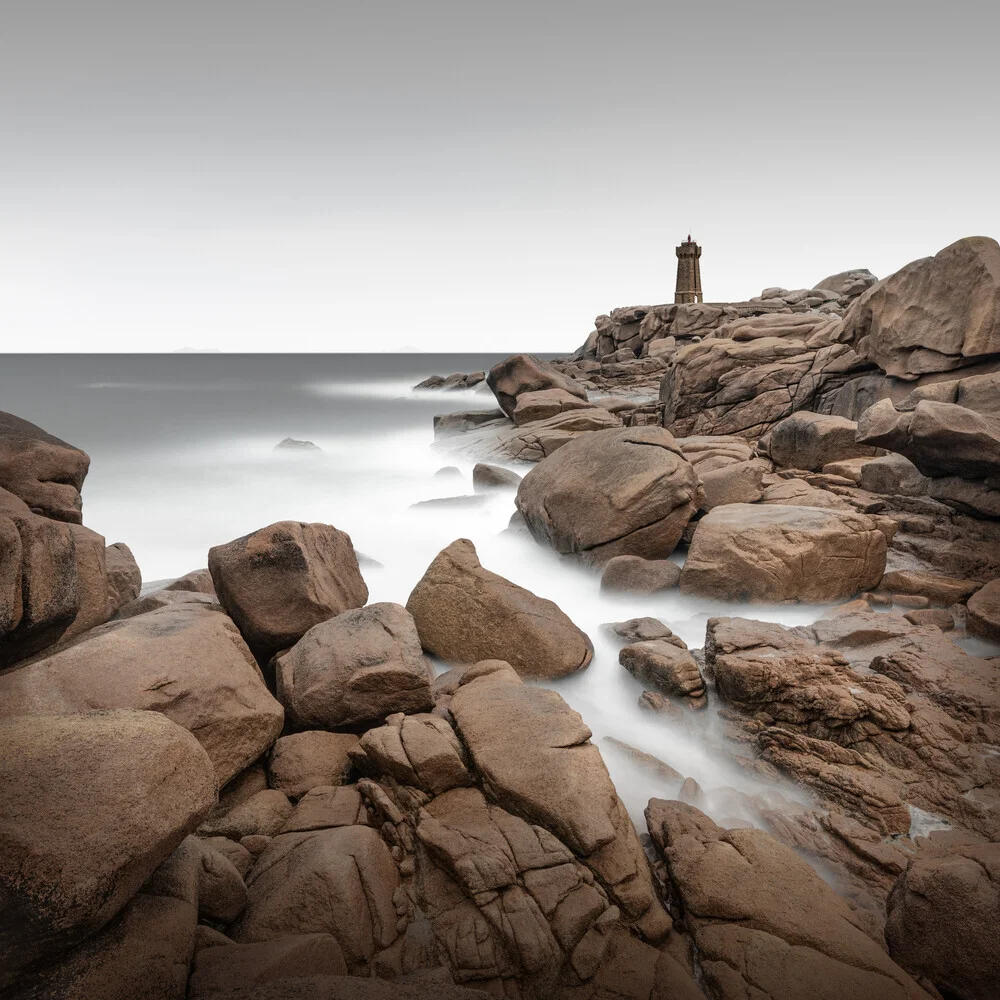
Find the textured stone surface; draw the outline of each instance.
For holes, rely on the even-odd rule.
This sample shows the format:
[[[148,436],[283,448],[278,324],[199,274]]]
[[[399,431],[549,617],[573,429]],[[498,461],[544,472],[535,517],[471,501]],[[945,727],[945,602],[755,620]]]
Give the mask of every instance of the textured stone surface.
[[[268,761],[269,784],[295,801],[314,787],[339,785],[346,781],[351,768],[350,751],[358,747],[358,737],[352,734],[313,730],[288,735],[277,740],[271,750]]]
[[[510,416],[514,413],[518,399],[523,394],[556,389],[581,400],[587,400],[586,390],[576,382],[562,374],[550,365],[531,355],[517,354],[494,366],[488,374],[486,380],[503,412]]]
[[[569,444],[531,470],[519,486],[516,502],[534,537],[562,553],[573,553],[598,566],[617,555],[637,555],[646,558],[663,558],[672,552],[701,501],[698,477],[671,435],[658,427],[596,432]]]
[[[118,542],[106,547],[105,565],[106,569],[108,601],[106,619],[111,617],[123,605],[138,598],[142,583],[141,573],[130,549],[124,542]]]
[[[967,606],[967,626],[970,631],[996,641],[1000,641],[1000,580],[994,580],[985,585],[969,598]]]
[[[681,569],[679,565],[666,559],[644,559],[638,556],[628,555],[620,555],[608,560],[604,565],[601,577],[601,591],[607,591],[640,594],[649,594],[673,588],[679,581]]]
[[[588,666],[594,651],[588,637],[554,604],[481,567],[472,541],[460,538],[438,554],[410,595],[406,606],[415,621],[423,648],[449,663],[474,663],[482,659],[503,658],[524,676],[531,678],[557,678]]]
[[[770,432],[769,452],[772,459],[780,467],[819,471],[829,463],[857,457],[874,457],[878,450],[873,446],[858,443],[855,439],[857,423],[844,417],[801,411],[795,413],[776,424]]]
[[[329,728],[379,720],[392,713],[420,711],[431,707],[428,666],[423,657],[415,623],[406,609],[396,604],[380,603],[346,612],[313,627],[297,644],[276,659],[277,696],[296,725],[313,728]]]
[[[209,567],[219,600],[236,623],[250,646],[256,651],[269,654],[293,645],[313,626],[347,610],[363,606],[369,597],[349,535],[329,525],[282,521],[209,550]]]
[[[850,511],[824,510],[801,506],[737,504],[714,508],[697,525],[679,583],[683,592],[729,600],[776,601],[838,601],[876,586],[884,573],[887,547],[886,538],[873,518]]]

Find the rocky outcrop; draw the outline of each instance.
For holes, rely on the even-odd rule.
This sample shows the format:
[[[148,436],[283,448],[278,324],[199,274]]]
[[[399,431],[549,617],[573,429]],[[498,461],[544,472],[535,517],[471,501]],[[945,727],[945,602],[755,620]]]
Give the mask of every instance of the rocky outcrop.
[[[106,585],[108,597],[106,617],[110,618],[124,605],[139,597],[142,583],[141,573],[130,549],[125,543],[119,542],[106,547],[105,565],[106,569]]]
[[[211,757],[220,786],[260,756],[282,731],[283,709],[268,692],[257,665],[232,622],[222,613],[203,607],[178,605],[97,627],[63,649],[0,674],[0,718],[34,715],[69,714],[88,710],[128,708],[157,711],[194,734]]]
[[[113,711],[61,716],[23,715],[0,722],[4,751],[0,763],[0,988],[11,985],[21,969],[68,947],[100,929],[125,907],[146,879],[198,823],[215,801],[215,773],[207,754],[190,733],[154,712]]]
[[[1000,843],[967,843],[940,851],[923,853],[913,860],[897,881],[887,901],[886,941],[891,957],[914,976],[924,976],[946,996],[972,1000],[992,1000],[1000,982],[1000,951],[997,947],[997,921],[1000,916]]]
[[[520,426],[551,417],[572,410],[586,409],[592,406],[586,399],[564,388],[552,388],[521,393],[517,396],[515,405],[510,415],[515,425]]]
[[[778,504],[735,504],[715,508],[698,522],[680,580],[681,592],[727,600],[777,601],[838,601],[877,585],[885,570],[887,539],[881,525],[871,517],[851,511]]]
[[[507,416],[513,418],[519,397],[523,394],[551,390],[557,390],[583,401],[587,400],[586,390],[578,383],[562,374],[549,364],[531,355],[517,354],[494,366],[487,375],[486,380],[500,407]]]
[[[844,417],[799,411],[779,422],[770,432],[768,451],[771,458],[779,467],[818,471],[828,464],[857,457],[872,457],[878,454],[878,449],[870,445],[861,444],[856,441],[857,423]]]
[[[523,477],[509,469],[485,463],[478,463],[474,466],[472,475],[474,491],[479,492],[484,492],[496,489],[516,489]]]
[[[346,612],[314,626],[293,647],[276,658],[277,697],[285,707],[290,722],[302,728],[335,728],[380,720],[390,713],[422,711],[431,707],[429,668],[421,652],[420,639],[412,616],[400,604],[380,603]]]
[[[536,679],[561,677],[588,666],[594,652],[589,638],[554,604],[482,567],[471,540],[459,539],[438,554],[410,595],[406,608],[413,616],[423,649],[450,663],[465,664],[487,659],[505,659],[522,676]]]
[[[912,380],[928,373],[948,372],[1000,352],[1000,247],[994,239],[972,237],[957,241],[932,257],[916,260],[862,293],[845,316],[839,340],[852,346],[859,356],[874,362],[889,375]]]
[[[358,737],[352,734],[313,730],[287,735],[277,740],[271,750],[268,761],[268,780],[271,787],[280,791],[293,800],[297,800],[315,787],[339,785],[345,783],[351,769],[350,752],[358,747]]]
[[[604,565],[601,577],[601,591],[641,594],[649,594],[673,588],[678,584],[681,570],[680,565],[665,559],[647,559],[631,555],[620,555],[608,560]]]
[[[845,997],[926,1000],[928,994],[875,943],[858,914],[796,853],[759,829],[722,829],[697,809],[681,802],[652,799],[646,811],[648,829],[664,865],[664,875],[678,903],[697,956],[698,967],[711,995],[722,1000],[739,1000],[751,996],[764,996],[778,1000],[841,1000]]]
[[[692,707],[703,708],[707,703],[705,685],[696,661],[687,650],[664,638],[637,642],[625,646],[619,653],[619,663],[644,685],[652,688],[668,696],[686,700]]]
[[[519,486],[516,503],[534,537],[561,553],[578,555],[591,564],[601,565],[617,555],[636,555],[651,559],[667,557],[678,544],[684,529],[701,502],[697,475],[671,435],[660,428],[648,427],[594,433],[568,445],[530,471]]]
[[[312,626],[367,602],[368,594],[349,535],[329,525],[282,521],[209,550],[209,567],[220,602],[236,623],[251,649],[266,656],[295,644]]]
[[[84,452],[53,436],[34,424],[8,413],[0,412],[0,488],[9,491],[25,503],[31,511],[52,519],[79,524],[82,520],[82,500],[80,492],[89,468],[90,459]]]
[[[843,299],[855,298],[879,281],[869,269],[854,269],[828,276],[812,287],[827,290],[838,295]]]
[[[1000,580],[993,580],[984,586],[967,600],[967,626],[969,631],[1000,643]]]

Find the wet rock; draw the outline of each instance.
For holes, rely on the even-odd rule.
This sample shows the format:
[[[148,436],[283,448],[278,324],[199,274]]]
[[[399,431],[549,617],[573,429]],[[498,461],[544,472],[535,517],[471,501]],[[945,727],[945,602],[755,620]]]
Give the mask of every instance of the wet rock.
[[[840,1000],[847,996],[925,1000],[926,994],[870,937],[861,918],[805,861],[765,832],[753,829],[723,830],[692,805],[653,799],[645,811],[650,834],[666,865],[670,883],[679,898],[705,983],[713,996],[735,1000],[758,994],[778,1000],[799,1000],[807,996],[823,1000]]]
[[[681,592],[729,600],[776,601],[838,601],[877,585],[884,572],[888,540],[876,520],[854,512],[781,505],[756,505],[736,504],[715,508],[698,522],[680,580]]]
[[[362,826],[353,826],[298,833],[287,833],[274,838],[258,860],[248,880],[248,904],[241,917],[231,929],[231,936],[239,943],[271,941],[292,935],[320,933],[332,935],[337,941],[349,970],[354,974],[361,972],[376,952],[389,946],[397,936],[397,916],[392,897],[399,883],[399,875],[389,850],[372,828]]]
[[[956,369],[1000,351],[1000,248],[994,239],[971,237],[955,242],[934,256],[914,261],[860,295],[845,316],[840,341],[851,344],[860,356],[874,361],[886,374],[905,379]]]
[[[122,606],[138,598],[142,584],[141,573],[130,549],[125,543],[119,542],[106,547],[105,565],[106,569],[106,584],[108,596],[108,603],[105,620],[109,619]]]
[[[878,454],[875,447],[858,443],[855,439],[857,423],[844,417],[799,411],[779,422],[770,431],[769,455],[779,467],[818,471],[830,463],[860,457],[873,457]]]
[[[922,595],[934,604],[946,607],[965,601],[980,588],[981,584],[975,581],[916,570],[898,570],[885,573],[879,587],[882,592]]]
[[[606,625],[602,627],[615,636],[630,642],[635,642],[659,639],[670,639],[673,635],[672,630],[656,618],[644,617]]]
[[[428,665],[423,657],[414,619],[400,604],[380,603],[339,614],[311,628],[292,648],[276,657],[277,695],[295,726],[311,728],[335,728],[380,720],[390,713],[423,711],[431,707]]]
[[[576,439],[597,431],[621,428],[622,422],[620,418],[599,407],[589,407],[582,409],[570,410],[519,428],[503,429],[494,436],[492,443],[487,439],[486,453],[521,462],[537,462],[555,452]]]
[[[87,710],[125,708],[158,711],[193,733],[209,754],[221,785],[259,757],[273,742],[283,726],[283,710],[266,689],[261,673],[232,622],[226,616],[202,607],[178,605],[95,628],[67,647],[0,675],[0,718],[31,714],[68,714]]]
[[[663,558],[674,550],[686,525],[702,502],[697,475],[669,433],[655,426],[592,433],[564,447],[528,473],[519,487],[516,502],[536,539],[552,546],[557,552],[578,554],[591,564],[602,565],[616,555],[635,555],[647,558]]]
[[[619,661],[637,680],[670,696],[689,699],[701,707],[705,704],[705,684],[697,664],[690,653],[663,639],[656,639],[627,645],[619,652]]]
[[[478,462],[473,469],[473,484],[475,492],[483,492],[495,489],[516,488],[521,481],[522,477],[511,470],[498,466]]]
[[[270,786],[282,792],[294,801],[315,787],[339,785],[347,780],[351,767],[350,752],[358,747],[358,737],[348,733],[334,733],[312,730],[285,736],[277,740],[271,751],[268,762],[268,776]]]
[[[80,524],[82,519],[82,501],[80,492],[89,468],[90,459],[85,453],[27,421],[8,413],[0,412],[0,486],[20,499],[34,512],[55,520]]]
[[[886,944],[893,959],[915,976],[925,976],[946,996],[974,1000],[992,1000],[1000,979],[1000,952],[997,947],[997,921],[1000,916],[1000,844],[962,845],[940,852],[918,855],[899,878],[887,901]]]
[[[502,423],[508,426],[505,412],[497,408],[488,410],[459,411],[446,414],[436,415],[433,420],[434,435],[436,439],[450,437],[468,432],[492,423]]]
[[[369,596],[349,536],[329,525],[282,521],[210,550],[209,567],[219,599],[239,628],[252,649],[268,655],[295,644],[311,627],[347,610],[363,606]]]
[[[4,753],[0,761],[0,901],[3,914],[0,918],[0,986],[10,986],[23,968],[93,934],[121,911],[146,879],[200,821],[215,801],[215,774],[206,753],[190,733],[154,712],[114,711],[62,716],[21,716],[0,722]]]
[[[679,581],[681,569],[677,564],[665,559],[653,560],[631,555],[615,556],[604,564],[601,579],[601,590],[638,594],[649,594],[673,588]]]
[[[494,366],[487,375],[486,380],[505,415],[513,417],[518,398],[523,394],[546,390],[557,389],[581,400],[587,400],[587,392],[578,383],[562,374],[552,366],[531,355],[517,354]]]
[[[594,652],[590,641],[553,602],[544,599],[481,567],[471,540],[458,539],[437,555],[411,594],[406,605],[415,622],[424,649],[450,663],[474,663],[482,659],[503,658],[523,676],[531,678],[557,678],[588,666]]]
[[[917,609],[907,612],[904,617],[907,621],[919,626],[933,626],[945,631],[953,629],[956,623],[950,611],[940,608],[927,608],[925,609]]]
[[[967,627],[969,631],[995,641],[1000,641],[1000,580],[994,580],[985,585],[969,598],[967,604]]]
[[[589,742],[590,731],[555,691],[525,686],[510,666],[496,661],[479,664],[465,673],[449,706],[459,733],[471,756],[475,767],[501,807],[554,833],[593,873],[599,883],[622,912],[623,920],[654,943],[665,936],[672,926],[655,893],[642,848],[622,803],[618,798],[597,748]]]

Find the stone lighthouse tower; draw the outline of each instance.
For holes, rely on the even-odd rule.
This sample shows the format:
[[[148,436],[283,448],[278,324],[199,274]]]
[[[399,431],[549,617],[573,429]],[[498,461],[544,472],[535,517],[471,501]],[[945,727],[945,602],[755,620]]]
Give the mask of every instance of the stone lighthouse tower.
[[[678,259],[677,276],[675,295],[675,303],[703,303],[703,297],[700,272],[700,258],[703,249],[693,241],[689,233],[687,240],[676,248],[676,254]]]

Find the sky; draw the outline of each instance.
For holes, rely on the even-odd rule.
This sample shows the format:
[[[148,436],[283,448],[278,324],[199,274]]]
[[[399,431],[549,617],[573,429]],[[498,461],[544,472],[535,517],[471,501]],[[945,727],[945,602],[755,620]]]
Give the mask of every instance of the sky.
[[[703,247],[702,276],[706,300],[745,299],[767,286],[806,287],[841,269],[868,267],[881,277],[966,235],[1000,236],[999,5],[976,0],[810,3],[674,3],[439,0],[170,0],[0,0],[0,349],[7,351],[171,351],[187,347],[228,351],[573,351],[600,314],[619,306],[672,301],[678,244],[690,232]]]

